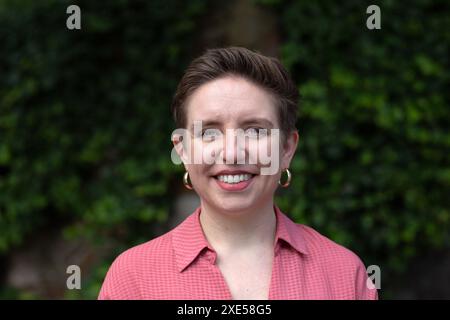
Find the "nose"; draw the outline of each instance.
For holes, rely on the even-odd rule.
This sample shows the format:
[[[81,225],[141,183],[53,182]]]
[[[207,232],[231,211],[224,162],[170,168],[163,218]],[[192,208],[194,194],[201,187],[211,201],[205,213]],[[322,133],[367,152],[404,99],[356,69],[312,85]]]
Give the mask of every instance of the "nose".
[[[224,162],[228,164],[245,164],[245,140],[243,135],[239,135],[237,130],[231,129],[227,129],[223,143],[224,144],[222,153]]]

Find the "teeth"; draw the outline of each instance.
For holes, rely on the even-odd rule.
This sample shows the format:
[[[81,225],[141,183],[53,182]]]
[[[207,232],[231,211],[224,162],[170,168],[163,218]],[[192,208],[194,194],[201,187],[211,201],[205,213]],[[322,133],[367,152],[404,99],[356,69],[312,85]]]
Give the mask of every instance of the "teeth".
[[[238,183],[242,181],[246,181],[250,179],[253,176],[250,174],[242,174],[238,175],[220,175],[216,177],[221,181],[226,183],[233,184]]]

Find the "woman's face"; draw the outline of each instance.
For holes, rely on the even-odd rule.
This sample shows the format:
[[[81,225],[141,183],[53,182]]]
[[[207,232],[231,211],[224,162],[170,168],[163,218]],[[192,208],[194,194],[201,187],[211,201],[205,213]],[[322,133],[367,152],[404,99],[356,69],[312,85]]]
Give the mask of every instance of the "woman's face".
[[[270,94],[247,80],[236,76],[228,76],[205,83],[191,95],[186,105],[187,128],[190,134],[183,144],[174,142],[176,150],[183,161],[193,186],[202,201],[218,210],[231,213],[250,210],[272,201],[282,170],[288,168],[298,143],[298,134],[295,130],[285,138],[270,129],[280,129],[276,107]],[[266,134],[259,129],[267,129]]]

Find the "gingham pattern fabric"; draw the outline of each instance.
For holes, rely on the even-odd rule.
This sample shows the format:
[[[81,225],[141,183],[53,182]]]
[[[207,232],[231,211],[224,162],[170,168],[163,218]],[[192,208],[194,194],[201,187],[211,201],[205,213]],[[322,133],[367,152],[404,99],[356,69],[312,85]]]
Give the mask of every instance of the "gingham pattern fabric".
[[[201,208],[199,207],[180,224],[170,231],[150,241],[127,250],[117,257],[109,269],[99,294],[99,299],[192,299],[209,300],[220,299],[224,300],[233,299],[219,267],[215,264],[216,253],[206,240],[199,219]],[[274,204],[277,224],[272,274],[268,299],[378,299],[377,289],[368,287],[366,270],[362,262],[354,253],[330,240],[309,227],[292,221]]]

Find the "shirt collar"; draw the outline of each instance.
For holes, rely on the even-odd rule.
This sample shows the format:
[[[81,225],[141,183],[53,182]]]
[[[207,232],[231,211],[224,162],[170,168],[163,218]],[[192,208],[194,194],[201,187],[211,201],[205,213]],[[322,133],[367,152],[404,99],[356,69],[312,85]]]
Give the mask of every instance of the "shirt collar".
[[[275,239],[275,245],[281,239],[287,243],[297,251],[302,254],[307,254],[309,253],[306,242],[303,236],[303,232],[299,225],[294,222],[287,216],[274,204],[274,210],[276,214],[277,222],[276,232]]]
[[[202,229],[200,222],[201,207],[200,206],[192,213],[179,225],[172,231],[172,243],[175,255],[178,271],[181,272],[189,266],[205,248],[214,253],[216,252],[207,241]],[[290,219],[274,204],[274,211],[276,215],[277,226],[276,227],[275,244],[281,240],[283,240],[300,253],[304,254],[308,254],[308,249],[300,228]],[[212,260],[214,262],[215,256]]]
[[[181,272],[206,248],[214,251],[207,241],[200,224],[200,214],[201,208],[200,206],[192,213],[180,224],[173,230],[172,237],[172,243],[175,255],[178,271]]]

